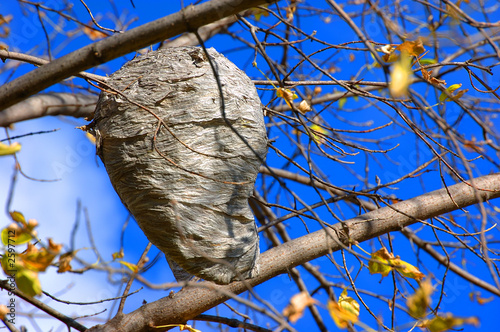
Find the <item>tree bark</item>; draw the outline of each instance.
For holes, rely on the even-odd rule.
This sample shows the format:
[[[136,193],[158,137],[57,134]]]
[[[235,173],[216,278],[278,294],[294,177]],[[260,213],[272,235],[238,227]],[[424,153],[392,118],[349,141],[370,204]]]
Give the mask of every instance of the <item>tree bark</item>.
[[[467,183],[461,183],[438,190],[364,214],[346,221],[342,224],[338,223],[332,227],[323,229],[291,241],[267,251],[261,255],[261,264],[260,273],[257,277],[241,282],[234,282],[225,286],[219,286],[209,282],[201,282],[192,286],[188,286],[177,293],[159,300],[142,306],[129,314],[117,316],[105,324],[93,327],[88,331],[97,332],[155,331],[154,326],[182,323],[229,299],[235,294],[243,293],[247,289],[247,285],[253,287],[306,262],[341,249],[354,241],[362,242],[386,233],[400,230],[419,221],[438,216],[445,213],[500,197],[500,173],[494,174],[472,179]],[[344,233],[345,225],[349,234]]]

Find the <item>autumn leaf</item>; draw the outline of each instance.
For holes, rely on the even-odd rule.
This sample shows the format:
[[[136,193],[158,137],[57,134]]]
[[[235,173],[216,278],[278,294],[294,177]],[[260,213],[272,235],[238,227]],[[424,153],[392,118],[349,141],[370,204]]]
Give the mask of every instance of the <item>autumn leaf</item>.
[[[393,254],[388,252],[386,248],[382,248],[372,254],[369,263],[368,267],[371,274],[380,273],[385,278],[393,269],[399,272],[403,276],[417,280],[421,280],[425,275],[419,271],[416,267],[402,260],[398,257],[394,257]]]
[[[420,284],[420,286],[413,295],[408,298],[406,303],[408,308],[409,313],[412,317],[417,318],[421,318],[425,316],[427,309],[431,303],[431,295],[434,290],[429,280],[426,280]]]
[[[15,142],[9,145],[7,145],[5,144],[0,142],[0,156],[11,155],[21,150],[21,146],[19,143]]]
[[[120,248],[120,251],[118,252],[113,253],[112,256],[113,260],[120,259],[122,259],[124,257],[124,253],[123,248]]]
[[[125,261],[119,260],[121,261],[117,261],[121,264],[125,266],[130,269],[133,273],[138,273],[138,266],[135,264],[130,263]]]
[[[28,242],[28,247],[26,251],[18,255],[18,259],[20,260],[20,264],[33,271],[40,272],[44,272],[54,259],[59,253],[62,248],[62,244],[55,244],[50,238],[48,247],[46,247],[39,249],[32,244]]]
[[[85,26],[82,29],[83,33],[89,37],[89,39],[94,40],[103,39],[101,38],[106,38],[107,36],[106,34],[98,30],[92,29]]]
[[[339,298],[338,302],[330,301],[328,303],[328,308],[329,312],[337,327],[342,328],[347,328],[350,323],[356,323],[359,318],[359,304],[353,299],[347,296],[347,292],[345,288],[344,290]]]
[[[283,315],[289,319],[293,323],[294,323],[303,316],[303,313],[306,307],[310,306],[315,304],[317,302],[305,291],[294,295],[290,300],[290,302],[287,307],[285,307],[283,311]]]
[[[71,262],[75,256],[77,252],[77,250],[73,250],[75,251],[70,251],[59,256],[58,268],[57,273],[62,273],[67,272],[72,270]]]
[[[405,53],[411,56],[417,56],[425,52],[425,48],[423,47],[423,43],[421,39],[418,39],[414,41],[406,41],[399,45],[398,45],[396,49],[402,53],[402,54]]]
[[[347,294],[347,289],[344,289],[340,296],[339,297],[338,303],[339,305],[343,310],[351,313],[358,317],[359,317],[360,311],[360,307],[358,302],[351,297],[350,298]]]
[[[279,87],[281,88],[276,88],[277,94],[278,97],[283,98],[289,107],[292,108],[293,100],[297,99],[298,97],[292,90],[285,88],[283,88]]]
[[[13,270],[16,271],[16,284],[18,289],[25,294],[31,297],[42,294],[42,290],[40,282],[38,278],[38,272],[31,270],[23,265],[19,258],[18,254],[14,254],[14,261],[10,255],[4,254],[1,263],[2,268],[7,275],[11,274]]]
[[[469,294],[471,301],[477,301],[478,304],[483,305],[488,303],[494,300],[494,298],[493,296],[486,298],[481,297],[480,292],[472,292]]]
[[[269,16],[269,14],[266,10],[258,8],[254,8],[250,10],[252,15],[253,15],[256,21],[258,21],[260,20],[262,16],[267,17]],[[267,7],[267,5],[264,5],[264,7]]]
[[[457,100],[463,96],[468,90],[469,89],[466,89],[458,91],[454,94],[455,91],[459,89],[462,85],[461,83],[450,85],[446,90],[451,97],[447,97],[449,96],[444,92],[443,91],[439,97],[439,101],[442,102]]]
[[[327,130],[320,126],[315,124],[312,125],[308,127],[312,130],[312,131],[311,135],[313,140],[319,144],[319,145],[324,144],[325,140],[321,137],[324,136],[328,136],[329,133],[328,130]]]
[[[26,232],[23,232],[21,227],[19,227],[19,225],[15,223],[11,223],[10,225],[2,230],[1,235],[2,243],[7,246],[10,242],[10,244],[16,243],[14,244],[19,245],[29,242],[32,238],[31,234]]]
[[[372,254],[369,263],[368,268],[371,274],[380,273],[384,278],[390,273],[392,269],[391,265],[390,260],[394,258],[392,254],[388,252],[386,248],[382,248]]]
[[[19,290],[25,294],[31,297],[37,296],[42,294],[42,289],[41,284],[38,277],[38,273],[29,269],[25,268],[18,268],[16,275],[16,283]]]
[[[437,316],[429,320],[425,320],[419,324],[419,327],[423,327],[427,328],[431,332],[440,332],[449,330],[465,324],[474,325],[475,327],[479,327],[479,321],[477,317],[473,317],[463,318],[455,317],[451,314],[447,314],[443,316]]]
[[[414,279],[419,281],[425,277],[425,275],[419,271],[416,267],[406,262],[399,259],[400,258],[396,258],[392,260],[391,259],[391,263],[398,272],[402,275],[406,277]]]
[[[407,56],[401,56],[399,60],[393,66],[390,75],[389,91],[394,98],[402,97],[407,95],[408,89],[412,79],[413,74],[411,68],[411,58]]]
[[[299,104],[297,108],[302,114],[304,114],[312,110],[310,105],[309,104],[306,100],[302,100]]]
[[[7,26],[13,18],[14,17],[10,14],[5,16],[0,14],[0,38],[6,38],[9,36],[10,32],[10,28]]]
[[[434,77],[432,77],[432,71],[428,71],[424,68],[421,68],[421,72],[424,79],[425,80],[430,83],[434,85],[438,85],[441,84],[446,85],[446,84],[445,80],[438,79]]]
[[[29,242],[32,238],[32,237],[37,235],[36,231],[33,229],[38,226],[38,222],[34,219],[31,219],[27,221],[22,213],[17,211],[14,211],[10,213],[11,219],[16,223],[11,223],[8,227],[4,228],[1,233],[2,243],[6,245],[14,243],[17,245],[23,244]]]

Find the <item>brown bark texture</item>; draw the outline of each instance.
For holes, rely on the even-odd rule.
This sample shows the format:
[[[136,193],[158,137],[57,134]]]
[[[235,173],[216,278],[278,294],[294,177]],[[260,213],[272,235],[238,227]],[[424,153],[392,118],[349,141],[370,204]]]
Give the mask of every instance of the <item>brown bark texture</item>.
[[[235,279],[253,277],[258,270],[259,242],[253,215],[247,203],[260,167],[267,151],[267,138],[260,100],[250,79],[232,63],[213,49],[208,49],[209,59],[201,47],[180,47],[156,51],[132,60],[109,78],[98,102],[92,127],[97,139],[97,149],[115,189],[150,241],[164,252],[179,280],[186,276],[177,267],[204,279],[225,284]]]

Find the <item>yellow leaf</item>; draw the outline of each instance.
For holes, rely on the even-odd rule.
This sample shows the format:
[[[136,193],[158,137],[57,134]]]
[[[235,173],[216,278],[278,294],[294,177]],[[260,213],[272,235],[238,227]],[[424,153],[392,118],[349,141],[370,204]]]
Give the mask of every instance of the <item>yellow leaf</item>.
[[[427,309],[431,303],[431,295],[434,290],[429,280],[425,280],[427,281],[422,282],[419,288],[414,294],[407,299],[407,305],[409,313],[412,317],[416,318],[420,318],[425,316]]]
[[[258,21],[260,20],[262,16],[267,17],[269,16],[269,14],[266,10],[258,8],[253,8],[249,11],[251,11],[251,13],[254,17],[256,21]],[[268,7],[268,5],[263,5],[263,7]]]
[[[324,143],[324,138],[321,136],[328,136],[329,133],[328,130],[327,130],[320,126],[315,124],[314,124],[309,127],[313,132],[311,133],[313,140],[317,142],[320,145]]]
[[[16,284],[19,290],[25,294],[31,297],[43,294],[40,282],[38,278],[38,273],[29,269],[25,268],[18,268],[16,275]]]
[[[401,56],[399,60],[394,64],[390,74],[390,79],[389,90],[391,94],[394,98],[398,98],[407,95],[409,85],[410,85],[412,77],[411,62],[411,58],[407,56]]]
[[[7,246],[10,244],[20,245],[29,242],[32,238],[31,234],[23,231],[24,230],[17,225],[18,224],[13,223],[12,224],[2,230],[1,235],[2,243]]]
[[[11,212],[10,211],[10,215],[12,219],[12,220],[20,223],[26,226],[27,224],[24,216],[21,212],[15,211]]]
[[[351,312],[347,311],[341,307],[338,303],[333,301],[329,301],[328,304],[328,309],[331,316],[337,326],[338,327],[343,329],[348,327],[349,323],[356,323],[358,320],[358,316]]]
[[[283,311],[283,315],[289,319],[293,323],[294,323],[301,318],[306,307],[310,306],[315,304],[316,302],[306,291],[296,294],[290,299],[290,303],[288,305]]]
[[[116,252],[112,254],[112,256],[113,260],[120,259],[124,257],[124,252],[122,247],[119,252]]]
[[[474,325],[475,327],[479,327],[479,322],[478,318],[474,317],[464,318],[455,317],[451,314],[447,314],[443,316],[437,316],[429,320],[425,320],[418,326],[427,328],[431,332],[439,332],[446,331],[465,324]]]
[[[391,272],[392,268],[390,260],[394,258],[392,254],[388,252],[386,248],[382,248],[372,254],[368,267],[371,274],[381,273],[383,277],[387,276]]]
[[[360,307],[358,302],[351,297],[350,298],[347,294],[347,289],[344,289],[340,296],[339,297],[338,304],[341,309],[354,315],[359,318],[360,311]]]
[[[15,142],[9,145],[7,145],[5,144],[0,142],[0,156],[11,155],[21,150],[21,146],[19,143]]]
[[[391,260],[391,263],[398,272],[404,276],[410,278],[417,280],[422,280],[425,276],[425,275],[419,271],[416,267],[398,258],[394,258],[396,259]]]
[[[465,92],[457,92],[457,94],[453,96],[453,92],[461,87],[463,85],[461,83],[455,84],[454,84],[448,87],[446,90],[452,97],[451,98],[444,92],[443,91],[439,97],[439,101],[441,102],[444,102],[459,99],[467,90],[462,90]]]
[[[276,88],[277,94],[278,97],[283,98],[289,107],[291,108],[293,103],[293,100],[298,98],[298,96],[292,90],[285,88]]]
[[[138,268],[136,264],[133,264],[125,261],[119,260],[121,261],[117,261],[121,264],[125,266],[131,270],[132,272],[136,273],[138,272]]]
[[[343,97],[342,99],[341,97],[338,101],[338,108],[341,109],[342,109],[345,104],[347,100],[347,98]]]

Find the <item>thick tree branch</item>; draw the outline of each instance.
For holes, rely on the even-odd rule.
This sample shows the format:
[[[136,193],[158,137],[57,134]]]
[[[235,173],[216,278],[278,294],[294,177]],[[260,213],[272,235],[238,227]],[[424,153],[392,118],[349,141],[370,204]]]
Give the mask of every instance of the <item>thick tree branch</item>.
[[[262,4],[275,2],[275,0],[212,0],[196,6],[189,6],[178,12],[143,25],[121,34],[117,34],[81,48],[34,70],[0,87],[0,109],[2,110],[19,102],[24,99],[41,91],[46,88],[80,72],[96,66],[132,52],[175,36],[187,31],[192,31],[202,26],[242,11]]]
[[[65,115],[80,118],[89,116],[93,114],[98,98],[96,95],[92,95],[65,93],[48,93],[46,94],[38,94],[20,102],[0,112],[0,127],[5,127],[15,123],[31,119],[47,116]]]
[[[498,173],[473,179],[474,187],[481,189],[476,193],[469,183],[461,183],[382,208],[345,221],[344,225],[336,224],[330,228],[314,232],[264,252],[261,256],[261,273],[255,278],[249,279],[244,282],[234,282],[226,286],[219,286],[209,282],[203,282],[187,287],[173,295],[145,305],[130,314],[117,316],[106,324],[93,327],[89,331],[97,332],[112,331],[155,331],[154,326],[184,322],[229,299],[232,294],[238,294],[243,292],[247,289],[247,285],[255,286],[285,272],[289,269],[342,248],[350,242],[362,242],[380,235],[399,230],[414,223],[478,203],[500,197],[500,173]],[[349,230],[348,237],[343,230],[346,224]]]

